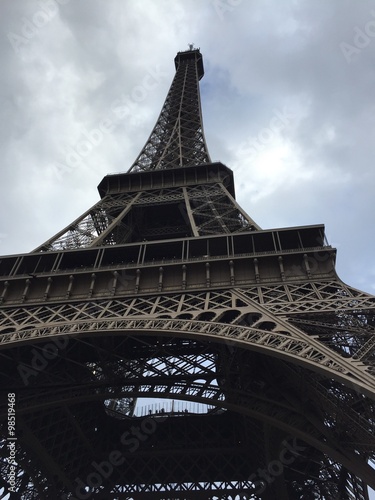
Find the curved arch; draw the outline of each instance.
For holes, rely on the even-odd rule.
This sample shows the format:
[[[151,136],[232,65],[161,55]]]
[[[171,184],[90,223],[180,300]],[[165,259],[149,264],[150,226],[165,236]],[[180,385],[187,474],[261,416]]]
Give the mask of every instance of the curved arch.
[[[301,333],[301,335],[286,335],[278,331],[268,331],[241,325],[225,324],[221,323],[190,320],[140,317],[126,318],[95,319],[87,321],[57,323],[46,326],[42,325],[29,330],[24,330],[13,333],[3,334],[0,339],[0,349],[8,348],[21,343],[25,344],[58,336],[101,335],[105,332],[116,334],[125,334],[130,331],[134,335],[145,335],[182,336],[206,341],[208,340],[236,345],[243,348],[261,352],[306,367],[315,372],[319,372],[363,393],[372,399],[375,399],[375,379],[366,369],[366,365],[351,358],[343,358],[313,338]]]

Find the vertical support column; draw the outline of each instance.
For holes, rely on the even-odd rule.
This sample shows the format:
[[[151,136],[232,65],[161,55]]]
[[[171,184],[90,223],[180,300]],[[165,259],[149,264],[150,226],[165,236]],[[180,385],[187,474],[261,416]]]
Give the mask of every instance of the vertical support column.
[[[182,289],[184,290],[186,289],[187,281],[187,267],[188,266],[184,265],[182,267]]]
[[[234,264],[233,260],[231,260],[229,261],[230,273],[230,277],[231,285],[235,285],[235,279],[234,268]]]
[[[194,236],[199,236],[199,232],[197,226],[196,226],[193,214],[191,207],[187,189],[186,187],[183,187],[184,201],[185,199],[186,214],[185,218],[187,218]]]

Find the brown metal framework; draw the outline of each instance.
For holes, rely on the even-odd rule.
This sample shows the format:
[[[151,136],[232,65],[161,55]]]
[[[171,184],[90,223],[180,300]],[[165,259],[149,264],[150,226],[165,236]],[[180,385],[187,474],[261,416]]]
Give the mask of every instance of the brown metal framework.
[[[6,392],[16,393],[17,443],[17,473],[15,498],[34,499],[78,498],[183,500],[192,499],[368,500],[367,485],[375,488],[374,456],[375,340],[375,297],[344,284],[335,272],[335,249],[326,244],[323,225],[263,230],[236,203],[232,170],[219,163],[211,163],[204,140],[198,84],[204,70],[200,51],[192,49],[176,55],[176,74],[160,115],[148,141],[128,173],[106,176],[98,187],[101,201],[30,254],[7,256],[0,259],[0,375],[3,398],[0,410],[2,427],[1,484],[7,492],[8,461]],[[144,397],[162,402],[142,411],[138,410]],[[190,403],[200,403],[201,412],[194,410]]]

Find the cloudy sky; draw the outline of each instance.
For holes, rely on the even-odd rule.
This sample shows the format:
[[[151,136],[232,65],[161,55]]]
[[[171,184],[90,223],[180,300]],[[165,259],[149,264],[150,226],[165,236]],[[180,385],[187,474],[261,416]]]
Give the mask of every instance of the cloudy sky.
[[[0,254],[29,252],[69,223],[99,199],[96,187],[105,174],[128,170],[148,137],[159,113],[174,74],[173,56],[192,42],[204,55],[205,77],[200,81],[206,138],[213,161],[221,161],[234,170],[238,201],[262,228],[270,228],[325,223],[329,243],[338,248],[337,269],[344,282],[375,294],[374,232],[375,150],[374,130],[375,126],[375,0],[30,0],[0,0],[0,94],[2,113],[0,125]],[[120,102],[128,111],[120,120],[113,111]],[[94,143],[89,151],[82,146],[89,135]]]

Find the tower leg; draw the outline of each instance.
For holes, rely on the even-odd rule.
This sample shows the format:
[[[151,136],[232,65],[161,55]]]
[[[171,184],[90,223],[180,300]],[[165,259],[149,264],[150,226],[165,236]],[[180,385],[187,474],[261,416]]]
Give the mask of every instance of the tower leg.
[[[285,480],[284,469],[286,462],[289,462],[292,458],[290,457],[286,458],[285,447],[285,435],[277,429],[268,424],[264,424],[264,435],[265,443],[266,472],[264,472],[264,477],[266,482],[266,486],[261,498],[265,500],[275,500],[276,497],[279,500],[289,500],[289,497]]]

